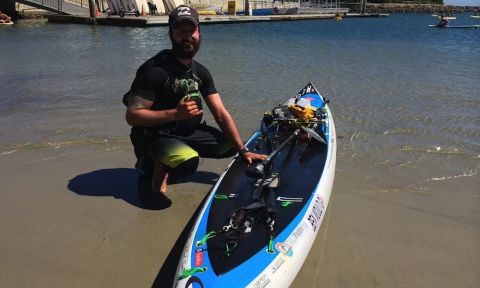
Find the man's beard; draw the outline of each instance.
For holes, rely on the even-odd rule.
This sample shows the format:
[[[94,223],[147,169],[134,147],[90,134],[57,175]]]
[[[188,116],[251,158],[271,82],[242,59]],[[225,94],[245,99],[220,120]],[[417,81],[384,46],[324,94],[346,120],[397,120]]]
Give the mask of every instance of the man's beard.
[[[172,48],[175,54],[178,57],[182,59],[186,59],[191,60],[199,49],[200,45],[200,39],[197,41],[193,40],[177,42],[173,41],[172,42]]]

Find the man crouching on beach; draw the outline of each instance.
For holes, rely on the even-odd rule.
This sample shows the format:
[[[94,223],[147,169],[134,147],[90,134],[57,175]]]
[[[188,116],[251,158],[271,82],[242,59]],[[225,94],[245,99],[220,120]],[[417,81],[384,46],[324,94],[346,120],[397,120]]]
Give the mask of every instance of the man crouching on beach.
[[[148,60],[138,69],[130,90],[124,97],[124,102],[127,106],[126,119],[127,123],[132,126],[131,138],[138,161],[136,166],[145,171],[144,177],[151,180],[151,193],[156,193],[165,201],[171,203],[165,194],[167,190],[167,180],[169,175],[180,176],[191,174],[197,169],[200,157],[221,159],[234,156],[238,151],[247,163],[257,160],[264,160],[266,156],[248,151],[244,145],[233,120],[223,104],[210,73],[205,67],[192,59],[200,47],[201,37],[198,13],[192,8],[183,5],[178,7],[169,14],[169,32],[172,48],[164,50]],[[203,107],[202,102],[206,104],[213,115],[221,131],[202,122]]]

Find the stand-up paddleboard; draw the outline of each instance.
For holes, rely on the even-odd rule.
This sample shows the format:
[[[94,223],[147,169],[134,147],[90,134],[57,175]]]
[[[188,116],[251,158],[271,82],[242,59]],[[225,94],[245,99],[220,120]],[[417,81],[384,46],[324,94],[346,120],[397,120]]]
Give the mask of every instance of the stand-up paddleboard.
[[[122,5],[120,1],[120,0],[109,0],[109,6],[111,10],[112,14],[114,14],[118,15],[118,12],[119,14],[121,7],[122,9]],[[110,5],[111,3],[111,7]]]
[[[12,21],[8,22],[0,22],[0,25],[12,25],[15,23]]]
[[[167,14],[172,11],[176,8],[175,4],[170,0],[164,0],[165,9]]]
[[[472,18],[480,19],[480,15],[470,15],[471,19]]]
[[[163,0],[152,0],[149,2],[153,2],[153,4],[155,4],[157,9],[157,13],[161,14],[165,14],[166,12],[166,11],[165,7],[164,2]]]
[[[329,201],[334,177],[336,158],[336,136],[333,118],[325,100],[310,82],[295,96],[264,115],[260,131],[256,132],[247,143],[247,147],[252,151],[269,155],[266,160],[248,165],[241,157],[237,157],[222,175],[211,191],[198,217],[183,251],[177,271],[174,287],[188,288],[205,287],[288,287],[293,281],[303,264],[319,230]]]
[[[116,5],[115,1],[113,0],[107,0],[108,9],[106,9],[106,13],[108,17],[109,16],[113,14],[117,14],[119,10]]]
[[[147,0],[132,0],[132,3],[134,7],[134,9],[137,9],[142,15],[142,11],[145,14],[149,14],[150,11],[148,5]]]
[[[171,11],[172,11],[177,7],[181,5],[185,5],[185,1],[183,0],[165,0],[164,2],[165,4],[165,8],[168,13]]]
[[[427,25],[430,27],[443,28],[441,29],[446,28],[455,28],[459,29],[466,28],[470,28],[479,29],[480,27],[480,25],[464,25],[450,26],[452,25],[446,26],[440,26],[429,24],[431,25]]]
[[[182,0],[170,0],[171,1],[175,8],[179,6],[187,4],[186,3],[186,1]]]

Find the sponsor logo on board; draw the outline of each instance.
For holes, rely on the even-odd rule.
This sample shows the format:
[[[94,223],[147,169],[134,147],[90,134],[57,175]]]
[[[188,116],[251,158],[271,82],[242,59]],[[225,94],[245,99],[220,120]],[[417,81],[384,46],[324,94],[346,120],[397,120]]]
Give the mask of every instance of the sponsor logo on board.
[[[299,225],[289,236],[286,240],[285,243],[286,243],[290,244],[292,248],[296,246],[296,243],[301,236],[305,230],[306,223],[302,221]]]
[[[285,261],[285,258],[282,256],[279,258],[273,263],[272,268],[272,273],[274,273],[278,271]]]
[[[271,281],[267,276],[268,275],[264,274],[255,282],[253,287],[256,288],[263,288],[267,286]]]
[[[310,82],[306,87],[301,90],[295,97],[295,98],[299,98],[304,95],[306,94],[315,93],[317,92],[314,88],[312,84]]]
[[[187,281],[185,284],[185,288],[189,288],[194,287],[204,288],[204,285],[200,279],[201,278],[199,278],[195,276],[191,276]],[[193,285],[196,284],[198,285]]]
[[[308,216],[308,220],[310,223],[315,233],[320,224],[321,217],[324,209],[324,205],[323,200],[319,195],[317,195],[314,201],[314,203],[310,211]]]
[[[290,257],[293,255],[293,250],[290,244],[286,243],[279,242],[275,244],[275,248],[278,249],[276,250],[283,254]]]
[[[195,253],[195,256],[194,263],[196,267],[203,266],[203,250],[201,249],[197,249]]]

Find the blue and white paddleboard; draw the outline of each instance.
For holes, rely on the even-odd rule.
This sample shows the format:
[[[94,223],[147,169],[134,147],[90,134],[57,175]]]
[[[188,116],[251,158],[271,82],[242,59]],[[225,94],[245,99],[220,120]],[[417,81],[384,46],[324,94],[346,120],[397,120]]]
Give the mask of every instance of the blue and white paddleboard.
[[[248,148],[256,152],[270,155],[268,160],[248,166],[239,156],[232,162],[212,189],[196,221],[183,251],[177,270],[174,287],[189,288],[228,287],[288,287],[294,280],[305,260],[320,229],[330,197],[334,178],[336,158],[336,135],[332,114],[325,100],[310,82],[295,96],[288,100],[285,104],[275,108],[262,119],[262,129],[254,134],[247,143]],[[314,112],[314,116],[302,119],[287,107],[292,104]]]

